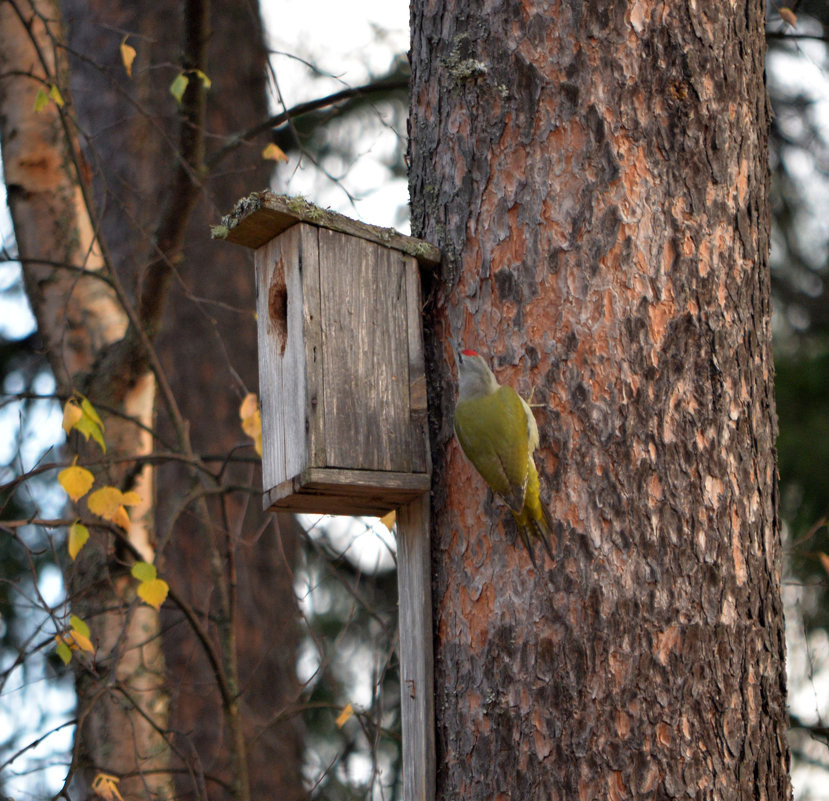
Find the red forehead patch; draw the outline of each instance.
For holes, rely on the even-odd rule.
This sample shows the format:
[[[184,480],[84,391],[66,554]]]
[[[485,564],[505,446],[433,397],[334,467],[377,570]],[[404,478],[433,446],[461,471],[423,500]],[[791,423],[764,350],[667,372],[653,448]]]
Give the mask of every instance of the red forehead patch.
[[[479,355],[475,350],[471,349],[465,349],[461,351],[462,355],[467,356],[473,357]]]

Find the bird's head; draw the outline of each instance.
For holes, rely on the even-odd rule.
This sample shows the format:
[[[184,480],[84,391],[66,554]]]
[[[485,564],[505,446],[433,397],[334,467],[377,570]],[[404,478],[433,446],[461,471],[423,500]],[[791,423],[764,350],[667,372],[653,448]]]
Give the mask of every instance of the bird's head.
[[[459,402],[470,400],[491,394],[499,388],[498,382],[482,356],[472,349],[462,349],[458,355],[459,377]]]

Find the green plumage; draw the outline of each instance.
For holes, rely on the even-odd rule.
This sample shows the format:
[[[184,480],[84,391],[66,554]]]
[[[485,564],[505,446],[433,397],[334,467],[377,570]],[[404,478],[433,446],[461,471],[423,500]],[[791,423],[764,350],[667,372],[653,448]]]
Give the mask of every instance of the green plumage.
[[[528,405],[510,386],[500,386],[482,358],[473,351],[463,351],[459,360],[461,375],[460,397],[455,409],[454,428],[463,451],[493,491],[503,499],[515,520],[518,532],[529,553],[534,565],[536,564],[532,541],[540,538],[552,559],[552,552],[548,539],[551,534],[551,523],[547,509],[541,504],[539,478],[531,455],[539,443],[537,424]]]
[[[523,402],[516,392],[510,386],[502,386],[495,392],[479,399],[459,402],[456,407],[454,425],[456,434],[464,452],[494,492],[500,495],[513,513],[522,513],[529,474],[528,425]]]

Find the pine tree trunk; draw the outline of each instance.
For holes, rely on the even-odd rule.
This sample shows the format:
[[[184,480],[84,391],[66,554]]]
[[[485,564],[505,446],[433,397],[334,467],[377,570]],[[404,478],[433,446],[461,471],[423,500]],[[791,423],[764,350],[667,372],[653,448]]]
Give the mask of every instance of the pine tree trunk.
[[[414,234],[439,244],[446,258],[428,307],[435,472],[433,512],[438,799],[790,798],[774,440],[776,431],[770,330],[767,105],[763,74],[763,3],[611,4],[598,0],[568,5],[501,3],[480,9],[460,0],[412,4],[411,190]],[[452,441],[453,351],[462,345],[487,353],[498,379],[531,396],[542,439],[536,455],[544,497],[555,523],[552,561],[545,556],[537,572],[516,540],[512,522]]]

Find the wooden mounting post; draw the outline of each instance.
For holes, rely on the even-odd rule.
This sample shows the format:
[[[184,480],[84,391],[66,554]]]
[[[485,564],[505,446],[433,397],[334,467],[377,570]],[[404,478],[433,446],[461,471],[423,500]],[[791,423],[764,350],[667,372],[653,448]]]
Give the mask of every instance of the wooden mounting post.
[[[429,546],[429,496],[425,495],[398,511],[398,575],[401,699],[404,801],[433,801],[435,794],[435,775],[434,698],[430,551]]]
[[[299,198],[287,198],[264,192],[243,198],[212,232],[214,237],[255,249],[265,508],[282,511],[377,516],[398,509],[398,569],[403,781],[403,801],[433,801],[435,792],[435,754],[429,530],[429,495],[431,471],[427,426],[426,383],[421,317],[420,270],[435,267],[441,254],[432,244],[383,228],[367,225],[319,208]]]

